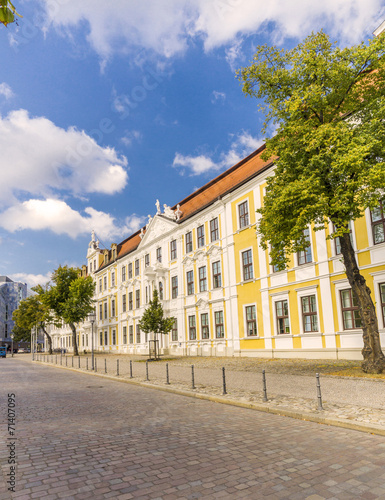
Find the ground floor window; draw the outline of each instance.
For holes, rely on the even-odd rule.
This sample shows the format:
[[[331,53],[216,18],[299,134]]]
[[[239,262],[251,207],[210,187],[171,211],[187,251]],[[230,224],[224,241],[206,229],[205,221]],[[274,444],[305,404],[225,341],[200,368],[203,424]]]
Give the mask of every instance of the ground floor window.
[[[102,347],[103,343],[103,332],[100,332],[100,344]]]
[[[247,336],[256,336],[257,334],[256,312],[256,308],[254,304],[250,306],[246,306],[245,310],[246,314],[246,330]]]
[[[276,314],[277,326],[277,334],[289,334],[290,332],[289,316],[288,301],[286,300],[280,300],[275,303]]]
[[[106,331],[105,330],[104,335],[105,342],[104,343],[106,347],[108,344],[108,332]]]
[[[343,329],[345,330],[361,328],[362,324],[360,315],[357,304],[356,299],[351,289],[341,290],[341,302],[343,322]]]
[[[223,311],[216,311],[215,314],[215,332],[216,338],[223,338],[224,336],[224,328]]]
[[[141,343],[141,333],[139,325],[136,325],[136,343]]]
[[[318,320],[317,311],[316,298],[315,294],[310,296],[306,296],[301,298],[302,310],[303,324],[304,332],[318,332]]]
[[[209,318],[208,313],[202,313],[201,316],[201,325],[202,339],[208,339],[210,338],[209,331]]]
[[[129,343],[132,344],[134,343],[134,336],[133,325],[130,325],[129,328]]]
[[[173,324],[171,332],[172,336],[172,341],[177,341],[178,339],[178,331],[177,320],[175,317],[175,320]]]
[[[195,340],[196,338],[196,321],[195,314],[194,316],[190,316],[188,317],[189,329],[189,340]]]
[[[127,344],[127,328],[125,325],[123,328],[123,344]]]

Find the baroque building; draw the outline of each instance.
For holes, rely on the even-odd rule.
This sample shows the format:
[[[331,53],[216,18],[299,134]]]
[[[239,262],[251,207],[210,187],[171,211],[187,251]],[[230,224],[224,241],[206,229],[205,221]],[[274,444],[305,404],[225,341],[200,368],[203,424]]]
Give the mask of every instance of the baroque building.
[[[309,244],[307,250],[291,256],[288,270],[278,272],[270,265],[268,252],[260,247],[256,233],[257,209],[261,206],[267,177],[273,174],[273,162],[262,160],[263,146],[171,208],[156,201],[156,213],[148,218],[147,225],[118,244],[112,244],[110,250],[101,249],[94,233],[87,252],[87,265],[82,272],[92,275],[96,283],[96,324],[86,322],[79,327],[79,348],[89,350],[93,331],[93,345],[98,351],[143,354],[148,352],[148,339],[137,325],[152,296],[155,287],[158,291],[166,315],[175,317],[175,324],[170,334],[160,339],[161,352],[179,355],[288,357],[361,359],[362,333],[359,314],[342,264],[338,239],[326,239],[334,231],[330,224],[322,231],[313,232],[311,226],[305,231]],[[373,212],[367,210],[364,217],[351,223],[351,236],[359,266],[371,290],[376,306],[382,346],[385,344],[385,208],[381,203]],[[71,348],[71,332],[64,327],[52,333],[55,347]]]

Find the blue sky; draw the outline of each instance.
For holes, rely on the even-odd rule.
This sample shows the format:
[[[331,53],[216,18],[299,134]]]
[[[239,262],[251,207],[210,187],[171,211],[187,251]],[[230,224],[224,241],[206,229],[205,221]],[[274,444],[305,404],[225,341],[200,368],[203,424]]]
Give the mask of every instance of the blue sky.
[[[0,273],[32,285],[47,283],[53,270],[60,265],[80,266],[84,263],[92,228],[106,247],[125,238],[146,223],[148,214],[155,215],[155,200],[171,206],[261,145],[263,116],[258,113],[257,102],[243,95],[234,70],[249,64],[258,43],[292,47],[309,34],[322,28],[342,45],[356,44],[371,37],[373,31],[385,18],[384,0],[290,0],[116,0],[108,2],[97,0],[14,0],[15,7],[24,17],[7,28],[0,26],[1,60],[0,73]]]

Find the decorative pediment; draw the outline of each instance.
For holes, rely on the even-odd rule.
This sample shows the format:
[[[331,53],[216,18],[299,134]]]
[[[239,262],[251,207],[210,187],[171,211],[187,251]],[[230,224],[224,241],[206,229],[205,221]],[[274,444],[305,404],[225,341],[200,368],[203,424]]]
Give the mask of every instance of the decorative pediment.
[[[208,301],[203,298],[201,298],[196,302],[196,306],[200,308],[207,308],[208,304]]]
[[[183,264],[187,266],[191,265],[193,262],[193,258],[189,256],[185,256],[183,260],[182,261]]]
[[[138,285],[140,285],[141,281],[137,278],[134,278],[132,282],[132,286],[134,286],[134,287]]]
[[[143,246],[151,241],[156,239],[168,232],[174,230],[177,226],[176,222],[160,215],[156,215],[150,219],[147,225],[146,231],[139,246]]]
[[[214,257],[222,253],[222,247],[215,245],[211,245],[209,249],[207,251],[207,255],[210,256],[214,256]]]
[[[204,260],[206,256],[206,252],[199,250],[194,255],[194,260],[202,261]]]

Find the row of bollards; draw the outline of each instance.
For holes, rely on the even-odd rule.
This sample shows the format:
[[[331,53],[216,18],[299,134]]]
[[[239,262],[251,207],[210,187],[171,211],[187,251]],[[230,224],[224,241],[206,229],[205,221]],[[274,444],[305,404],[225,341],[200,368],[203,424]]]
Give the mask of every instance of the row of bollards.
[[[318,410],[323,410],[320,379],[320,375],[316,372],[316,385]],[[265,370],[262,370],[262,375],[263,401],[266,402],[268,401],[267,391],[266,376]],[[227,395],[226,376],[225,367],[222,367],[222,394]],[[195,369],[194,365],[191,365],[191,386],[192,390],[196,390],[195,379]],[[37,354],[36,358],[37,360],[49,362],[49,355],[44,356],[41,354]],[[166,384],[170,385],[169,365],[166,362]],[[133,365],[132,360],[130,360],[129,367],[129,377],[133,379]],[[145,369],[146,371],[146,381],[149,381],[149,370],[148,361],[146,361]],[[119,363],[119,358],[116,365],[116,376],[120,376]],[[95,356],[94,361],[94,366],[93,370],[97,373],[97,359]],[[105,357],[104,362],[104,371],[107,375],[107,360]],[[63,355],[61,352],[60,357],[60,365],[63,365]],[[65,366],[68,367],[68,357],[65,355]],[[86,359],[86,370],[89,370],[88,357]],[[55,358],[55,364],[58,364],[58,358],[56,353]],[[72,356],[71,366],[74,367],[74,357]],[[78,367],[80,370],[80,357],[78,357]],[[53,363],[53,355],[51,355],[51,363]]]

